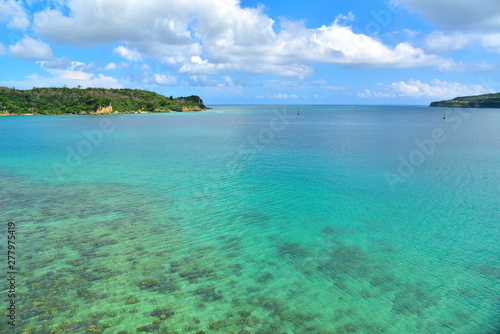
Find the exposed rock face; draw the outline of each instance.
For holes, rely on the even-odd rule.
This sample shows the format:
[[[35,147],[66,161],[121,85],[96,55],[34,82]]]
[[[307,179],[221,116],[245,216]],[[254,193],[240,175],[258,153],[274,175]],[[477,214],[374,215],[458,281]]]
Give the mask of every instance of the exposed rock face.
[[[111,105],[107,107],[98,107],[96,111],[97,114],[109,114],[113,112],[113,108]]]

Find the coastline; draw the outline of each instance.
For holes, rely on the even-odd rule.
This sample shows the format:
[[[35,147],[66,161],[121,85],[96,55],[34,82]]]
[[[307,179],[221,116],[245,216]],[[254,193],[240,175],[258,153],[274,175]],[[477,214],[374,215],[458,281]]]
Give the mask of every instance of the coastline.
[[[120,112],[114,111],[116,112],[103,113],[91,112],[69,113],[11,113],[0,113],[0,116],[46,116],[69,115],[81,116],[86,115],[113,115],[134,114],[167,113],[173,113],[194,112],[198,112],[205,111],[211,108],[207,108],[205,109],[197,109],[177,110],[173,110],[151,111],[132,111]]]

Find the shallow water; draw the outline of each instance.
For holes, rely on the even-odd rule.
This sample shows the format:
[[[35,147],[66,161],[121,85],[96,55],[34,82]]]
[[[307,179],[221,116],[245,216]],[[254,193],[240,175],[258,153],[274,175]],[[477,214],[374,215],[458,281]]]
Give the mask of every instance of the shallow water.
[[[500,130],[500,113],[496,110],[446,110],[447,118],[442,120],[442,110],[419,107],[321,106],[216,106],[213,110],[197,113],[92,116],[21,116],[0,118],[0,204],[5,230],[9,220],[16,223],[17,308],[15,333],[129,333],[144,332],[167,333],[404,333],[495,333],[500,329]],[[0,323],[0,332],[9,327],[5,315]],[[7,244],[5,240],[0,247],[6,253]],[[4,290],[4,306],[9,304]]]

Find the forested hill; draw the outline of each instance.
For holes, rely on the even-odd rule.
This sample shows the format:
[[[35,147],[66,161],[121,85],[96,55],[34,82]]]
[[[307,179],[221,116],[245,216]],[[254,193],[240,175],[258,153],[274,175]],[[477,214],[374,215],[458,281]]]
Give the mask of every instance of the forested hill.
[[[92,114],[121,113],[141,111],[154,112],[179,111],[195,111],[206,109],[200,97],[195,95],[187,97],[168,97],[149,91],[135,89],[73,88],[34,88],[30,90],[18,90],[14,88],[0,87],[0,114]]]
[[[472,108],[500,108],[500,93],[494,93],[492,94],[488,94],[473,96],[458,97],[451,100],[432,102],[429,107],[449,107]]]

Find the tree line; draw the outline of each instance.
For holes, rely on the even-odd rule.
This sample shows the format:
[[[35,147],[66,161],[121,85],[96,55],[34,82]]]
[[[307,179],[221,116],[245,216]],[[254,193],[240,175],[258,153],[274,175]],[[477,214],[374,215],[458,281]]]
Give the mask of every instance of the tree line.
[[[206,109],[201,98],[195,95],[184,97],[167,97],[157,93],[138,89],[120,89],[88,88],[84,89],[63,87],[35,88],[28,90],[18,90],[14,88],[0,87],[0,113],[19,114],[31,113],[36,114],[75,114],[94,113],[100,107],[112,106],[114,111],[122,112],[145,111],[155,112],[168,111],[197,110]]]

